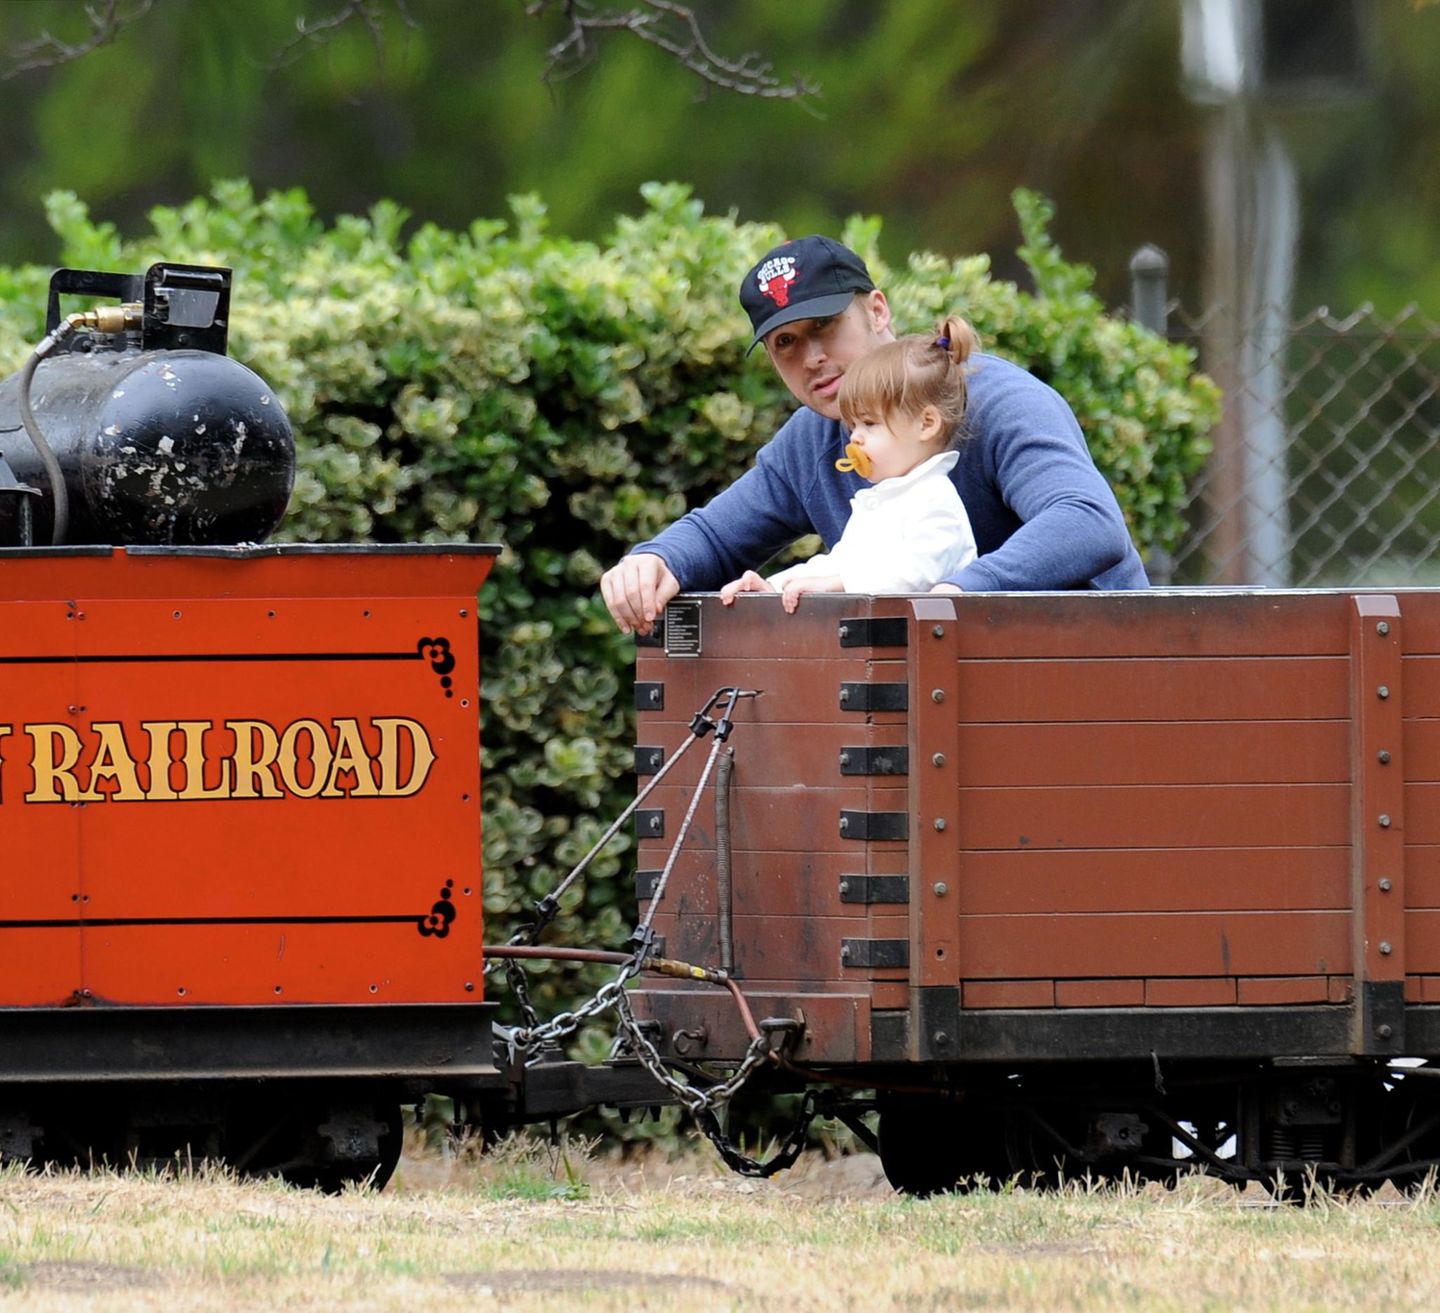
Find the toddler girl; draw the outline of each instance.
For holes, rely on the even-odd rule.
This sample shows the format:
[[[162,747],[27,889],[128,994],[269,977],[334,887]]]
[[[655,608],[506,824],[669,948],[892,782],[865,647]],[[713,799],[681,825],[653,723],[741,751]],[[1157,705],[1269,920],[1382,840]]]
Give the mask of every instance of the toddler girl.
[[[896,593],[925,592],[955,574],[977,556],[970,522],[950,474],[958,460],[967,395],[965,362],[976,345],[975,333],[962,318],[943,319],[933,335],[911,335],[883,345],[852,364],[842,378],[837,403],[851,435],[836,469],[869,480],[851,499],[851,515],[835,547],[765,579],[752,570],[721,588],[721,600],[728,607],[740,592],[781,592],[785,611],[793,614],[805,592]]]

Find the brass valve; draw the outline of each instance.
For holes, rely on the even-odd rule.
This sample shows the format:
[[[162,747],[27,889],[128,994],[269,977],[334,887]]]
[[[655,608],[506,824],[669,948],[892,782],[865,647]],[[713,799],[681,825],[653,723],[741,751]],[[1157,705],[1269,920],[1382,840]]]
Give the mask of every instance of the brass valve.
[[[143,306],[139,303],[123,303],[125,304],[99,306],[87,311],[74,313],[67,317],[67,322],[72,329],[89,329],[103,333],[110,334],[141,329],[143,316]]]

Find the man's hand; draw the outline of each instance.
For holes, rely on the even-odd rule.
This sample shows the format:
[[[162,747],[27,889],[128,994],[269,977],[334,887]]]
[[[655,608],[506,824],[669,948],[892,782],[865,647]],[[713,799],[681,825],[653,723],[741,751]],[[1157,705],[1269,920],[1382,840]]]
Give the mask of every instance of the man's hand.
[[[622,634],[649,634],[664,607],[680,590],[680,584],[662,558],[655,554],[643,553],[628,555],[602,576],[600,587],[603,600]]]
[[[794,614],[798,607],[801,596],[806,593],[819,592],[845,592],[843,578],[838,575],[800,577],[792,579],[785,584],[782,594],[782,605],[787,614]]]
[[[721,603],[726,606],[732,606],[737,595],[743,592],[776,592],[775,587],[755,571],[747,571],[739,578],[724,585],[720,592]]]

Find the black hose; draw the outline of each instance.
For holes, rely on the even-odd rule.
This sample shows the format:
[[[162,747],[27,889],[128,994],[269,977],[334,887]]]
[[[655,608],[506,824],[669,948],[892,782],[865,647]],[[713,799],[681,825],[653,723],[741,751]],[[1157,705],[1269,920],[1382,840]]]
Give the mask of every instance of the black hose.
[[[731,777],[733,772],[733,749],[727,748],[719,760],[716,778],[715,818],[716,866],[720,967],[727,973],[733,972],[733,908],[729,802]]]
[[[56,546],[64,544],[68,528],[68,493],[60,465],[36,420],[30,400],[31,383],[39,364],[73,328],[68,322],[62,322],[55,331],[47,335],[35,349],[20,373],[18,391],[19,410],[22,423],[40,459],[50,486],[53,513],[51,543]]]

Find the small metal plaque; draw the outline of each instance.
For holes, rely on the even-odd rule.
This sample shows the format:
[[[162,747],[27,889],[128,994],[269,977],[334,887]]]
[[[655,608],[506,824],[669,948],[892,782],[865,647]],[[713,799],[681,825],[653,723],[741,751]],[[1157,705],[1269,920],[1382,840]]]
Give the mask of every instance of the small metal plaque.
[[[699,657],[702,650],[701,603],[694,600],[671,601],[666,607],[664,615],[664,646],[667,657]]]

